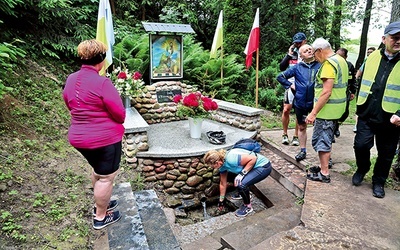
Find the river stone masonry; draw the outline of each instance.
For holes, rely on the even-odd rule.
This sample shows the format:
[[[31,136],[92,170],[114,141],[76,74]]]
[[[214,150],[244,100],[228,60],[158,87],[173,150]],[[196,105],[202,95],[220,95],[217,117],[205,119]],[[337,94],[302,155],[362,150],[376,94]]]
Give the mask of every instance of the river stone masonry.
[[[143,158],[137,157],[137,152],[147,151],[149,147],[147,132],[148,129],[134,128],[125,133],[123,141],[123,150],[128,164],[131,168],[141,172],[146,182],[153,182],[156,187],[172,197],[179,200],[194,199],[205,193],[214,186],[219,183],[219,172],[210,167],[206,166],[202,160],[204,153],[194,156],[163,158]],[[165,123],[182,120],[187,120],[176,115],[177,105],[173,102],[171,97],[171,102],[158,103],[157,92],[164,91],[176,91],[181,90],[182,96],[195,90],[193,86],[182,83],[178,81],[161,81],[145,87],[143,95],[135,98],[131,102],[134,108],[138,111],[136,119],[142,119],[148,124]],[[260,138],[261,121],[260,116],[262,110],[252,108],[224,101],[216,100],[219,106],[218,110],[210,115],[210,119],[224,124],[248,131],[255,131],[257,140]],[[169,202],[176,205],[180,203],[169,199]]]

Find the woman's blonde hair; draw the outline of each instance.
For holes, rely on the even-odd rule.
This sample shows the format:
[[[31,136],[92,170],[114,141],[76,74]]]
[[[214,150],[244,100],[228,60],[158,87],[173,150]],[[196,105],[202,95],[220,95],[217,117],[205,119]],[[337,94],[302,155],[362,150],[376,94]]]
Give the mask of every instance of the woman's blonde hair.
[[[224,149],[218,151],[216,150],[211,150],[206,153],[203,158],[204,162],[207,164],[213,164],[217,161],[219,160],[224,161],[226,153],[226,150],[222,150]]]
[[[82,63],[92,65],[98,64],[104,60],[107,49],[106,45],[100,41],[99,41],[95,39],[89,39],[91,40],[86,40],[81,42],[78,46],[77,49],[78,55],[82,62]]]

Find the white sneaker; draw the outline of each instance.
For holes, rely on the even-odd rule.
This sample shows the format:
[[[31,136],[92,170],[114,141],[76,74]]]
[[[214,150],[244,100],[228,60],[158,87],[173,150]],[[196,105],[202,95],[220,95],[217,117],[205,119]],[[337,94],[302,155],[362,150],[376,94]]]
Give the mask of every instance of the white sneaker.
[[[282,136],[282,144],[287,145],[289,145],[289,140],[288,135],[284,134]]]

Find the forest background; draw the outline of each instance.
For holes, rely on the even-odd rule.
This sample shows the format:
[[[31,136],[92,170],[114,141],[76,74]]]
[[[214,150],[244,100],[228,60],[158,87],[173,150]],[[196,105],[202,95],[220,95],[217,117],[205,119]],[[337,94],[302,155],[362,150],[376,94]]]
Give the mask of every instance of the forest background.
[[[66,135],[69,124],[69,116],[61,97],[61,89],[68,74],[80,68],[76,54],[76,47],[82,40],[94,38],[96,34],[98,0],[2,0],[0,4],[0,223],[0,246],[21,249],[87,249],[92,247],[94,238],[90,223],[91,190],[87,175],[89,168],[79,155],[67,144]],[[368,0],[288,0],[226,0],[222,1],[208,0],[169,0],[149,1],[109,0],[112,7],[115,34],[114,65],[125,65],[128,69],[142,72],[147,83],[149,71],[149,47],[148,36],[142,26],[141,21],[190,24],[196,34],[184,36],[183,82],[194,85],[215,98],[255,106],[255,61],[247,72],[244,65],[245,56],[243,52],[253,23],[256,8],[260,9],[259,90],[259,107],[275,112],[279,115],[281,111],[283,89],[275,79],[279,71],[278,64],[285,55],[295,33],[299,31],[304,32],[310,42],[319,37],[327,38],[336,50],[339,46],[350,47],[352,52],[357,55],[356,68],[361,65],[368,43],[368,30],[382,18],[380,14],[370,18],[371,10],[379,11],[389,9],[391,21],[400,20],[399,0],[388,1]],[[224,10],[224,57],[210,60],[209,54],[220,10]],[[141,175],[126,177],[137,188],[143,187]],[[354,23],[362,23],[362,31],[354,38],[355,30],[345,30]],[[223,65],[224,78],[222,83],[220,76],[221,65]],[[352,32],[354,40],[347,39]],[[387,23],[381,23],[382,31]]]

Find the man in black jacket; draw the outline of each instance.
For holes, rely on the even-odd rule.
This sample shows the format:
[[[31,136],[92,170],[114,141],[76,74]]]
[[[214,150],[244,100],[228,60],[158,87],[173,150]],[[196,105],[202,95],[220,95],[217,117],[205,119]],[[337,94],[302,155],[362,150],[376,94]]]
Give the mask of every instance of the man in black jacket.
[[[352,178],[353,185],[360,186],[365,175],[369,170],[371,165],[370,156],[370,149],[373,147],[375,139],[378,154],[373,171],[372,182],[373,196],[380,198],[385,197],[384,185],[389,174],[390,168],[395,154],[400,132],[400,35],[400,20],[389,24],[385,29],[382,41],[384,48],[373,52],[366,60],[357,101],[357,113],[358,117],[357,128],[357,132],[354,141],[354,147],[357,169]]]

